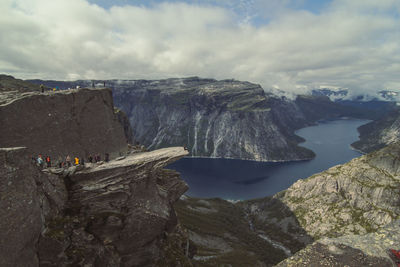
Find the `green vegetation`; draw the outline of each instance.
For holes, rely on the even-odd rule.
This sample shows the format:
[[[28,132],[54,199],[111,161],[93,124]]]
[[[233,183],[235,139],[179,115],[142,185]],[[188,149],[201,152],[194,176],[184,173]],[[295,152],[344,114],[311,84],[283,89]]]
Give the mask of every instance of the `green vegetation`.
[[[280,250],[275,248],[267,242],[261,239],[256,233],[251,230],[246,215],[241,207],[220,199],[209,199],[205,201],[193,198],[189,198],[186,200],[176,202],[175,207],[179,220],[184,227],[205,239],[209,238],[219,240],[232,249],[223,250],[208,246],[197,245],[198,251],[196,255],[207,256],[214,256],[216,257],[205,261],[195,261],[200,266],[222,266],[229,263],[233,266],[254,266],[261,262],[268,264],[275,264],[286,258],[285,254]]]

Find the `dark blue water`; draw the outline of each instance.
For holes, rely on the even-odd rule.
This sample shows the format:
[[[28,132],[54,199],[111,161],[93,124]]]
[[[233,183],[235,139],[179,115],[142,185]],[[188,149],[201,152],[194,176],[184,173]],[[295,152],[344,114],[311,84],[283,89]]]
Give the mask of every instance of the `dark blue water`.
[[[207,198],[210,197],[217,197],[228,199],[240,200],[264,197],[286,189],[299,179],[308,177],[336,165],[341,164],[361,155],[360,153],[351,149],[349,145],[358,139],[358,135],[357,128],[362,125],[368,122],[367,120],[350,119],[346,120],[341,120],[322,122],[315,126],[304,128],[295,133],[307,140],[300,145],[314,151],[316,156],[313,160],[296,162],[270,163],[228,159],[184,158],[168,166],[168,168],[174,169],[180,172],[183,178],[188,184],[190,188],[187,194],[190,196]]]

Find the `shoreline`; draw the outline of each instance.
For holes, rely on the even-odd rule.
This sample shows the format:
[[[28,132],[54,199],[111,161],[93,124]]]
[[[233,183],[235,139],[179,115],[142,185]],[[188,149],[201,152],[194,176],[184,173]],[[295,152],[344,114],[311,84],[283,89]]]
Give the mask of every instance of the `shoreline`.
[[[313,159],[316,157],[301,159],[283,160],[259,160],[242,158],[224,157],[218,157],[200,156],[186,156],[183,158],[191,158],[196,159],[194,158],[205,159],[222,159],[233,160],[250,161],[254,162],[271,163],[284,163],[295,162],[308,161]]]

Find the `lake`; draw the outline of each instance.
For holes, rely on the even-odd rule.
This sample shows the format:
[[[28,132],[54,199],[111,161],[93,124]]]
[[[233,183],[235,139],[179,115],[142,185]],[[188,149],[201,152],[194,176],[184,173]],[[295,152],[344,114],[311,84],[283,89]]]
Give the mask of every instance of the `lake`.
[[[358,140],[358,127],[369,122],[368,120],[350,119],[341,119],[343,120],[327,121],[321,122],[317,125],[298,130],[296,134],[307,140],[299,145],[315,151],[316,157],[308,161],[286,162],[259,162],[243,160],[225,159],[195,158],[184,158],[168,166],[168,168],[176,170],[181,173],[182,179],[186,181],[190,188],[186,194],[190,196],[204,198],[219,197],[224,199],[237,200],[241,200],[265,197],[286,189],[299,179],[308,177],[336,165],[345,163],[352,159],[361,155],[361,153],[351,149],[350,144]]]

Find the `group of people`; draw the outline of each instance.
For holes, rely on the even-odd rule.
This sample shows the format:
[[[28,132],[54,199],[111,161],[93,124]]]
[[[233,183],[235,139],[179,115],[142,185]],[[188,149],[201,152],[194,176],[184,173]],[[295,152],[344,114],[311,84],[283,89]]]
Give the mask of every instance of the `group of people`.
[[[42,83],[40,86],[40,92],[43,93],[45,92],[45,90],[55,91],[59,91],[61,89],[57,86],[53,88],[49,88],[45,87]],[[94,82],[92,82],[92,88],[95,88],[96,86]],[[106,83],[107,82],[103,81],[103,86],[106,87]],[[76,87],[76,89],[80,89],[81,88],[78,84]],[[69,90],[72,88],[68,88]]]
[[[73,166],[81,165],[83,166],[85,165],[85,161],[84,157],[72,157],[68,154],[63,160],[63,157],[59,156],[55,165],[53,166],[52,165],[52,160],[50,156],[42,156],[40,153],[36,158],[32,156],[32,162],[36,164],[41,169],[53,167],[66,168]],[[100,162],[101,160],[101,155],[98,153],[93,156],[91,155],[87,158],[87,162],[93,163]],[[108,153],[105,153],[105,160],[103,161],[107,162],[110,160],[109,155]]]

